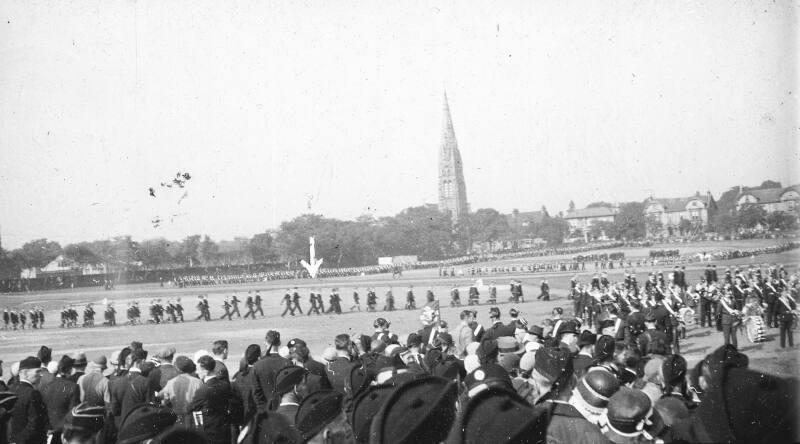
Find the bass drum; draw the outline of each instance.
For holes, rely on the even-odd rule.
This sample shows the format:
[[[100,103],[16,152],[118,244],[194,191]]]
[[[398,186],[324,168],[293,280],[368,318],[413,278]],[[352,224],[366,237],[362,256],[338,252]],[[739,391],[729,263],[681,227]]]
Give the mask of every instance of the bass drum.
[[[759,343],[765,341],[765,327],[763,319],[759,316],[748,316],[745,322],[746,332],[748,340],[752,343]]]
[[[679,315],[682,322],[687,326],[693,326],[696,321],[695,314],[696,314],[694,309],[688,307],[684,307],[679,310]]]

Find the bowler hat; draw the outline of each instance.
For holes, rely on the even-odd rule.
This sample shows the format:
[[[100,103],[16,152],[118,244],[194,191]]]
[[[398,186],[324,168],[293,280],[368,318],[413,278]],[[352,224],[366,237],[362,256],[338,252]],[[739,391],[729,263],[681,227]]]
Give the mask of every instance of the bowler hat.
[[[610,425],[619,432],[626,433],[635,433],[642,430],[645,422],[652,411],[652,404],[650,399],[644,392],[623,386],[610,398],[607,409],[607,417]]]
[[[546,378],[552,383],[557,381],[566,375],[573,373],[572,357],[568,351],[552,347],[542,347],[536,351],[534,370]]]
[[[578,339],[578,344],[577,342],[578,347],[582,347],[588,345],[592,345],[596,344],[597,339],[597,335],[587,330],[581,332]]]
[[[599,409],[606,408],[611,397],[619,389],[620,385],[619,381],[616,376],[604,370],[597,368],[590,368],[577,384],[578,391],[583,399],[591,406]]]
[[[280,396],[285,394],[292,390],[294,386],[300,383],[308,371],[304,368],[299,366],[292,365],[282,368],[275,377],[275,383],[274,390],[275,394]]]
[[[41,367],[42,361],[38,358],[30,356],[22,360],[19,365],[19,371],[33,369],[37,369]]]

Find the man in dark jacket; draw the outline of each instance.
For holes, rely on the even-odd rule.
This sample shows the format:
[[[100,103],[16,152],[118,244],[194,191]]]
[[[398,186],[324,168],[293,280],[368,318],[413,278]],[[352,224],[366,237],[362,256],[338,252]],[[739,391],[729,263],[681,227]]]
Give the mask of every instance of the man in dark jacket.
[[[279,332],[271,330],[266,333],[265,343],[266,349],[264,357],[255,363],[252,370],[254,379],[254,396],[258,411],[266,411],[273,396],[274,385],[276,376],[279,370],[292,363],[288,360],[280,356],[277,352],[281,344]]]
[[[188,410],[194,413],[196,427],[201,428],[211,444],[227,444],[231,443],[230,432],[230,422],[228,411],[233,396],[230,383],[216,375],[214,371],[216,364],[215,360],[209,356],[202,356],[198,361],[197,369],[198,375],[204,383],[197,391]]]
[[[503,324],[500,319],[500,311],[498,307],[491,307],[489,311],[490,319],[492,323],[491,327],[487,328],[482,340],[496,339],[502,336],[514,336],[515,332],[515,328]]]
[[[11,433],[10,442],[21,444],[42,444],[46,443],[47,419],[46,407],[41,395],[34,387],[39,381],[41,377],[41,361],[37,358],[30,356],[20,362],[19,375],[19,382],[14,388],[14,392],[18,399],[11,413],[10,424]]]
[[[120,418],[125,418],[130,411],[140,404],[151,401],[154,396],[150,389],[150,385],[147,377],[143,376],[142,367],[146,358],[146,351],[139,349],[131,353],[131,366],[126,375],[120,378],[124,381],[124,389],[122,393],[120,413]]]
[[[74,406],[80,403],[80,391],[77,384],[68,378],[73,368],[74,359],[64,354],[58,364],[58,370],[55,379],[40,389],[43,400],[46,406],[49,422],[49,429],[53,435],[53,439],[50,443],[58,443],[64,426],[64,419]]]

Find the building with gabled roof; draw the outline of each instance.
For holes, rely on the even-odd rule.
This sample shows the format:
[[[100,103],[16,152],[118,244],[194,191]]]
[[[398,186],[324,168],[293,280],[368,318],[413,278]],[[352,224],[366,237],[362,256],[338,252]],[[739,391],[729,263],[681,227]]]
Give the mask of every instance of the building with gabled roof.
[[[753,204],[760,206],[768,213],[779,212],[785,212],[791,214],[798,215],[798,208],[800,205],[800,185],[791,185],[791,186],[780,188],[775,188],[744,190],[740,187],[740,192],[737,198],[737,210],[740,210],[744,205]]]
[[[568,210],[563,217],[569,225],[570,229],[570,235],[579,232],[583,235],[585,239],[589,239],[587,233],[593,224],[600,222],[609,222],[613,223],[615,215],[619,212],[619,205],[611,206],[599,206]],[[606,237],[604,232],[602,237]]]
[[[651,196],[645,202],[644,215],[648,223],[648,234],[655,236],[663,235],[667,236],[690,233],[682,233],[680,227],[684,219],[690,223],[692,233],[697,233],[707,228],[710,218],[717,212],[717,204],[710,192],[702,196],[698,191],[694,196],[674,198],[655,198]],[[660,227],[656,226],[655,221],[660,222]]]

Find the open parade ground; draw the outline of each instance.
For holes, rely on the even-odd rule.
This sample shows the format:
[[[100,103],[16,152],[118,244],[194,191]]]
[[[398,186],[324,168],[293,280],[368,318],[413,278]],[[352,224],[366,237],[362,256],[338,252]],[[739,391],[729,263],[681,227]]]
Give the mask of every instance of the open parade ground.
[[[408,285],[413,285],[418,308],[425,304],[425,291],[430,287],[441,304],[442,318],[455,327],[460,309],[449,307],[449,292],[454,284],[461,289],[462,303],[466,303],[466,289],[474,279],[470,277],[440,277],[436,269],[407,271],[396,280],[389,274],[358,277],[292,281],[282,280],[250,284],[181,288],[161,288],[158,284],[124,285],[110,291],[97,288],[0,295],[0,308],[8,306],[25,307],[29,304],[42,305],[47,312],[44,330],[0,331],[0,357],[3,361],[4,377],[8,377],[10,364],[35,353],[41,345],[52,346],[54,359],[83,349],[90,358],[99,354],[108,355],[135,340],[143,342],[145,349],[156,350],[165,346],[173,346],[182,354],[190,356],[200,349],[210,349],[214,340],[225,339],[230,341],[229,368],[238,368],[238,362],[249,343],[262,344],[267,330],[275,329],[281,332],[284,343],[295,336],[306,340],[313,354],[319,356],[324,348],[332,344],[336,333],[372,334],[372,322],[377,317],[386,317],[392,324],[392,330],[404,339],[407,334],[420,328],[419,310],[402,310]],[[540,325],[558,305],[571,313],[573,303],[566,297],[572,272],[547,273],[501,273],[481,276],[485,283],[494,280],[498,289],[498,302],[505,321],[510,307],[508,282],[513,278],[522,281],[526,302],[514,305],[529,322]],[[740,350],[749,356],[752,368],[783,375],[797,375],[800,371],[798,347],[782,349],[777,344],[777,329],[768,329],[766,342],[755,344],[748,341],[743,331],[739,333]],[[75,304],[80,314],[86,302],[101,303],[105,297],[114,302],[117,309],[117,327],[97,326],[93,328],[59,328],[59,311],[66,304]],[[308,293],[313,288],[320,289],[327,308],[327,297],[332,288],[338,288],[342,299],[343,314],[282,316],[281,299],[287,289],[297,286],[301,297],[301,307],[308,308]],[[182,301],[186,323],[125,326],[125,308],[130,300],[137,300],[142,308],[142,319],[147,319],[147,307],[152,299],[178,299]],[[650,249],[679,249],[682,255],[730,249],[751,248],[774,245],[777,241],[763,240],[657,245],[646,248],[624,248],[594,251],[600,253],[622,251],[630,259],[646,257]],[[688,328],[687,339],[681,341],[681,351],[691,365],[723,343],[722,334],[714,329],[695,326]],[[265,316],[252,319],[221,320],[223,299],[235,293],[243,302],[248,291],[258,289],[263,296]],[[797,249],[786,252],[732,260],[714,262],[722,273],[726,267],[755,265],[782,264],[792,273],[799,265]],[[194,321],[198,314],[196,306],[198,294],[208,294],[213,322]],[[701,278],[706,262],[694,262],[686,265],[688,281],[693,285]],[[563,260],[566,256],[536,257],[500,261],[506,265]],[[648,272],[662,270],[666,276],[673,266],[637,267],[636,272],[640,283],[646,281]],[[373,287],[378,295],[378,312],[366,312],[366,289]],[[399,309],[391,313],[382,311],[385,293],[391,286]],[[547,302],[537,301],[541,280],[546,278],[550,282],[552,299]],[[488,306],[484,302],[478,309],[478,321],[489,325]],[[361,296],[361,311],[350,312],[354,287]],[[578,274],[581,282],[588,282],[594,272],[594,264],[587,264],[587,270]],[[616,268],[608,271],[610,281],[621,281],[625,270]],[[102,323],[102,305],[98,309],[97,323]]]

